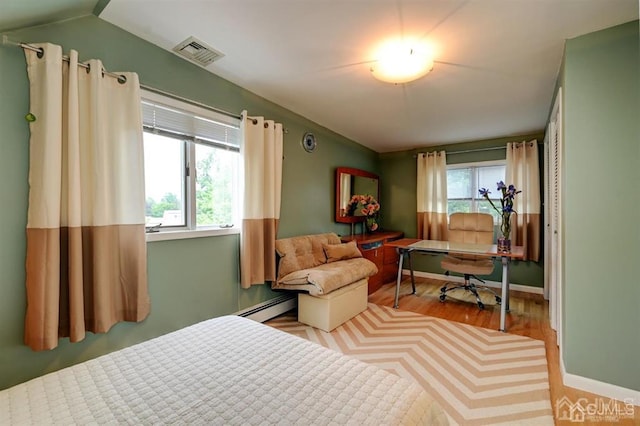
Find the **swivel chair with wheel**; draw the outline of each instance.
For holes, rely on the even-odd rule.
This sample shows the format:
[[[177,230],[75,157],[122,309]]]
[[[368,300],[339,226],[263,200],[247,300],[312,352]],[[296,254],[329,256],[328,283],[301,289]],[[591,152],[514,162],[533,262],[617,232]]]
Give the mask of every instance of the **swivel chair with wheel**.
[[[492,273],[494,268],[493,259],[474,255],[449,253],[442,259],[441,264],[447,276],[452,272],[464,274],[464,284],[448,286],[453,283],[447,283],[441,288],[440,301],[444,302],[448,292],[458,289],[463,289],[472,293],[475,297],[479,308],[484,310],[484,304],[479,296],[478,289],[486,290],[493,294],[497,303],[501,304],[501,298],[492,290],[485,286],[477,286],[471,281],[471,277],[483,283],[485,282],[475,275],[488,275]],[[449,241],[458,243],[493,244],[494,225],[493,218],[490,214],[482,213],[452,213],[449,218]]]

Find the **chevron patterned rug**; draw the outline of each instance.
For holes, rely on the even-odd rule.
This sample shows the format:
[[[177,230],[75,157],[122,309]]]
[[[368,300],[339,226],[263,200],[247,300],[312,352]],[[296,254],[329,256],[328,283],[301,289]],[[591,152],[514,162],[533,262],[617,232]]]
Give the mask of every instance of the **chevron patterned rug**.
[[[498,424],[513,425],[553,425],[547,366],[544,342],[524,337],[476,327],[410,312],[400,311],[370,303],[367,310],[329,333],[297,322],[295,312],[267,321],[266,324],[377,366],[418,383],[439,402],[447,414],[451,424],[476,425]]]

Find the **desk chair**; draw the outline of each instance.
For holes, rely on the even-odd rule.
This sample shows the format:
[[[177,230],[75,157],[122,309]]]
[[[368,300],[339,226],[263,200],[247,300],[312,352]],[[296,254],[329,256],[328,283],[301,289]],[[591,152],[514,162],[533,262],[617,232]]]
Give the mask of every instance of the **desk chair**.
[[[497,303],[501,303],[501,298],[492,290],[485,286],[477,286],[469,280],[473,278],[483,283],[485,282],[475,275],[488,275],[492,273],[494,268],[493,260],[486,257],[464,254],[451,253],[443,258],[440,266],[446,271],[445,275],[449,276],[450,272],[456,272],[464,275],[464,284],[448,287],[451,283],[447,283],[441,288],[440,301],[444,303],[447,292],[461,288],[468,291],[475,295],[478,307],[484,310],[484,305],[479,296],[477,289],[483,289],[492,293]],[[452,213],[449,218],[449,241],[460,243],[492,244],[494,228],[493,218],[490,214],[482,213]]]

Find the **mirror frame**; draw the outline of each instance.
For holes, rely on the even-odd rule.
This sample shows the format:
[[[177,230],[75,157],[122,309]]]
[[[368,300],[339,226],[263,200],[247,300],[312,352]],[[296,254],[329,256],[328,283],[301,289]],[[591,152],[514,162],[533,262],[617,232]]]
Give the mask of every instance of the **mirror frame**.
[[[357,223],[365,221],[365,216],[341,216],[340,211],[340,203],[341,199],[340,188],[340,175],[344,173],[347,174],[375,179],[378,181],[377,195],[375,193],[376,200],[380,203],[380,183],[379,176],[373,173],[365,171],[360,169],[347,167],[339,167],[336,169],[335,180],[335,221],[341,223]]]

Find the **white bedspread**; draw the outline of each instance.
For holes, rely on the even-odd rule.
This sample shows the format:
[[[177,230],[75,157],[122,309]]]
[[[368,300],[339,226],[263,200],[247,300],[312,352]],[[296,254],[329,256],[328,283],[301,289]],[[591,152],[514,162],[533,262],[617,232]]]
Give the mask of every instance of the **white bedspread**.
[[[447,422],[441,409],[420,387],[385,371],[307,341],[244,318],[226,316],[206,321],[134,346],[40,377],[0,392],[0,424],[225,424],[359,424],[438,424]]]

